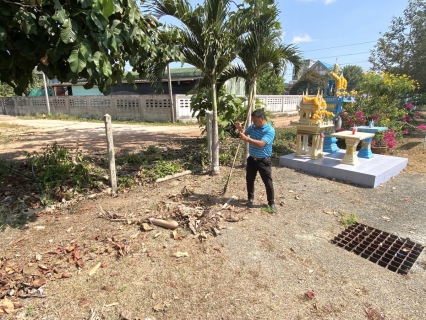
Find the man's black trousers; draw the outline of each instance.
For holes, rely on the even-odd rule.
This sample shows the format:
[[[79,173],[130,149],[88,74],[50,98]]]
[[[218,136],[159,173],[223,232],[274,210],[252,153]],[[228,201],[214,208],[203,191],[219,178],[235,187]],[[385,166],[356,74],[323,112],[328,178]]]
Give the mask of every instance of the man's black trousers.
[[[258,171],[264,184],[266,189],[268,204],[274,203],[274,190],[272,177],[271,164],[271,158],[256,159],[251,156],[247,157],[246,176],[246,181],[248,196],[249,200],[254,198],[254,184]]]

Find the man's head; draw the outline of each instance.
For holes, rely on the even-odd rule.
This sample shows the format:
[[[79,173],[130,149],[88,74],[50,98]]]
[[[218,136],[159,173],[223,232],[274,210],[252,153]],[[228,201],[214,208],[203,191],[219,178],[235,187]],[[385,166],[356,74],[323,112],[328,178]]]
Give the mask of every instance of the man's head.
[[[266,116],[263,110],[259,109],[258,109],[254,111],[253,111],[251,115],[253,124],[257,127],[262,127],[267,123]]]

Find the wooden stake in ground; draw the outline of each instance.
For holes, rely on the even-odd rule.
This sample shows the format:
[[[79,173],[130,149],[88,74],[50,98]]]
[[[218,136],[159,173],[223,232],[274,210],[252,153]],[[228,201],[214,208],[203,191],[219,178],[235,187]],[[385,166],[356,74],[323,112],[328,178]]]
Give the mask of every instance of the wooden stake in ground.
[[[111,117],[109,114],[105,114],[104,117],[105,126],[107,141],[107,146],[109,163],[110,179],[112,192],[115,193],[117,192],[117,180],[116,176],[115,159],[114,149],[113,138],[112,130]]]

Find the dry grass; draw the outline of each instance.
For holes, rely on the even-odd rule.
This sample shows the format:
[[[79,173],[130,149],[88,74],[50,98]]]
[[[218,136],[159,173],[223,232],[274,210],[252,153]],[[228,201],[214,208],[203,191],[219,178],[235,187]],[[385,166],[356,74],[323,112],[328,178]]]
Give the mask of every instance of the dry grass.
[[[3,258],[12,267],[44,264],[53,270],[45,275],[47,282],[43,287],[43,298],[11,299],[23,306],[3,319],[123,319],[230,319],[359,319],[376,316],[375,310],[379,310],[390,319],[420,319],[424,312],[416,307],[423,299],[418,293],[425,285],[424,269],[414,269],[409,278],[402,277],[331,245],[329,240],[343,229],[338,215],[323,214],[324,209],[339,209],[347,212],[351,211],[368,221],[370,215],[354,210],[350,200],[360,197],[365,199],[371,193],[380,198],[381,193],[306,175],[284,168],[274,168],[278,196],[282,203],[279,214],[271,215],[262,211],[261,206],[251,210],[244,209],[242,201],[236,201],[230,210],[222,210],[221,205],[233,194],[244,200],[243,178],[238,167],[225,197],[220,196],[226,171],[217,177],[203,176],[187,176],[178,181],[169,181],[155,187],[140,187],[114,198],[103,196],[77,204],[74,208],[42,213],[23,230],[8,228],[2,234],[3,240],[0,246]],[[229,212],[241,219],[236,223],[221,221],[222,234],[215,238],[209,232],[206,239],[182,229],[175,241],[172,231],[156,227],[150,232],[141,231],[138,225],[112,221],[99,217],[99,206],[133,220],[142,219],[155,208],[188,207],[196,200],[216,214],[220,213],[224,218]],[[84,267],[80,268],[66,255],[49,254],[60,247],[73,246],[77,243]],[[174,202],[167,197],[180,191],[183,185],[194,191],[193,197]],[[89,271],[98,263],[104,264],[94,275],[88,276]],[[172,255],[179,251],[188,253],[187,257],[176,258]],[[73,277],[56,279],[56,274],[70,273]],[[122,255],[114,244],[119,243],[126,247]],[[311,289],[316,296],[311,300],[304,294]],[[261,204],[265,197],[260,191],[256,203]],[[308,202],[294,198],[295,192]],[[340,199],[330,198],[330,194],[339,194]],[[257,189],[262,190],[261,182],[257,181]],[[45,226],[43,230],[36,230],[35,226]],[[43,256],[36,262],[37,252]],[[330,199],[322,205],[324,197]],[[406,286],[415,290],[407,292]],[[392,181],[386,189],[392,188]]]
[[[262,210],[266,197],[260,178],[256,183],[255,209],[245,209],[245,177],[242,168],[235,168],[225,196],[221,194],[230,169],[223,166],[220,176],[193,175],[155,185],[138,187],[114,197],[105,194],[82,201],[72,206],[41,212],[23,229],[8,227],[3,231],[0,246],[0,272],[25,276],[22,281],[14,277],[10,299],[17,307],[11,315],[4,315],[4,319],[272,319],[425,319],[426,313],[424,306],[426,282],[423,252],[407,277],[396,274],[331,244],[330,240],[344,229],[339,212],[354,214],[361,222],[420,243],[426,243],[426,227],[421,209],[426,206],[424,195],[424,150],[417,143],[414,149],[398,151],[410,157],[409,163],[416,163],[377,189],[367,189],[314,176],[277,166],[273,170],[279,214],[269,214]],[[117,222],[99,216],[100,207],[132,221],[138,221],[152,215],[167,216],[177,208],[185,208],[193,217],[202,209],[209,213],[202,221],[206,227],[203,234],[194,234],[187,228],[181,228],[175,235],[169,230],[154,226],[153,231],[143,231],[138,224],[129,224],[125,221]],[[47,280],[39,291],[32,291],[33,285],[28,281],[40,277]],[[232,203],[228,211],[221,207],[234,194],[240,199]],[[209,228],[217,221],[221,234],[215,238]],[[192,191],[190,198],[176,197],[185,188]],[[75,253],[64,249],[77,247],[81,259],[75,260]],[[35,293],[34,297],[18,298],[19,289],[26,294]],[[239,222],[226,222],[227,215],[238,216]],[[99,263],[103,265],[91,277],[88,272]],[[178,252],[188,253],[184,258],[173,257]],[[306,296],[308,290],[316,296],[312,299]],[[34,269],[37,276],[25,275]],[[71,274],[71,278],[63,278],[62,274]],[[390,217],[391,221],[382,220],[382,216]]]

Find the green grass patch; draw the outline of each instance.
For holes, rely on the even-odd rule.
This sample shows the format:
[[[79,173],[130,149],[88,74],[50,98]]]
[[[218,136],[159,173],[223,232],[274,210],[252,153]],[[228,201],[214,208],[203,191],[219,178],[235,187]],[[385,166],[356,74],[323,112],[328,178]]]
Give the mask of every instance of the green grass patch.
[[[276,128],[276,133],[275,140],[273,146],[273,155],[275,156],[279,156],[293,153],[295,152],[296,140],[296,128],[289,127],[285,127],[283,128]]]
[[[358,219],[356,215],[351,213],[343,212],[339,212],[341,216],[341,221],[344,226],[347,227],[351,226],[357,223],[358,221]]]

